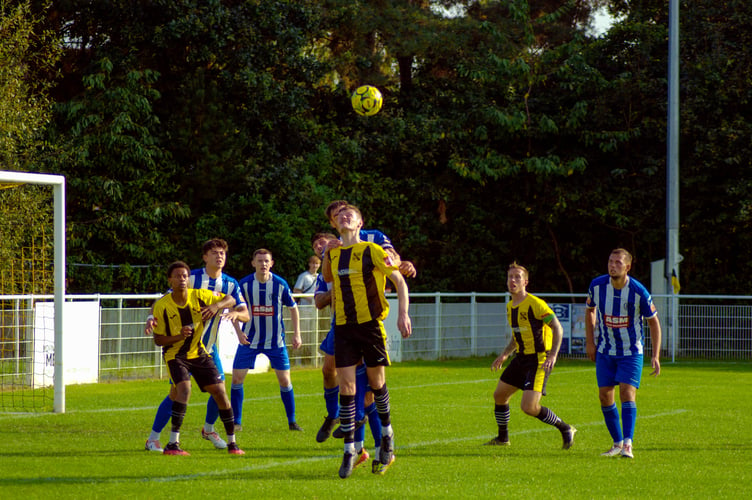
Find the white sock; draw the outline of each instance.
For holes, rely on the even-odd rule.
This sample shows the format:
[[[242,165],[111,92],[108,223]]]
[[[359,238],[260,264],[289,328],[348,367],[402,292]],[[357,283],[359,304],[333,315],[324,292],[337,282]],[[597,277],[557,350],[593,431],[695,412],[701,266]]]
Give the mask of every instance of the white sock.
[[[160,438],[160,433],[157,432],[152,430],[148,439],[150,441],[158,441]]]

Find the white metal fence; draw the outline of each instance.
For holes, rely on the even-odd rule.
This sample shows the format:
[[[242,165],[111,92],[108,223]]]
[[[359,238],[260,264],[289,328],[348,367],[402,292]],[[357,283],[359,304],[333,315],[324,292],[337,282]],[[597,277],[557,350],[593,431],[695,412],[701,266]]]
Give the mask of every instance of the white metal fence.
[[[508,342],[509,334],[505,316],[505,303],[509,297],[507,293],[412,293],[410,311],[414,334],[404,341],[395,330],[387,325],[390,336],[390,350],[395,361],[496,355]],[[653,296],[661,317],[663,333],[662,357],[668,361],[679,359],[752,360],[752,296]],[[159,348],[144,333],[144,323],[151,304],[158,295],[79,295],[66,297],[66,301],[96,301],[99,305],[98,380],[167,376]],[[51,299],[43,297],[0,296],[0,376],[17,376],[33,365],[34,325],[34,301]],[[554,308],[564,328],[564,339],[560,357],[584,358],[584,295],[552,294],[540,294]],[[290,351],[292,366],[319,366],[322,358],[318,346],[330,327],[330,310],[317,311],[314,306],[301,306],[303,347]],[[65,349],[79,349],[73,331],[64,331]],[[236,342],[234,336],[221,338],[220,342]],[[645,334],[646,347],[650,350],[650,336]]]

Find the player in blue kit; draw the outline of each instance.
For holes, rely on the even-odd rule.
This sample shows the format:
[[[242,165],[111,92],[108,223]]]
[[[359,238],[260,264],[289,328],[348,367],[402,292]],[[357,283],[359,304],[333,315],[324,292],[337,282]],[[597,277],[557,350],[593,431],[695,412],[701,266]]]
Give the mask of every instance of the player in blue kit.
[[[202,255],[205,265],[203,269],[195,269],[190,272],[189,287],[195,289],[206,289],[234,297],[236,305],[232,313],[224,316],[228,319],[236,318],[240,321],[248,321],[249,317],[247,307],[239,291],[238,281],[223,272],[227,257],[228,245],[224,239],[214,238],[205,242],[202,246]],[[170,393],[162,402],[158,408],[150,434],[146,442],[145,449],[149,451],[163,452],[159,439],[162,431],[169,421],[172,413],[172,403],[176,395],[174,385],[171,385]],[[214,426],[219,416],[219,410],[214,398],[208,398],[205,423],[201,431],[202,437],[211,442],[218,449],[224,449],[228,446],[215,430]],[[216,342],[221,319],[219,315],[208,320],[203,336],[202,341],[211,356],[224,382],[224,373]],[[151,335],[158,321],[151,315],[147,320],[145,331],[146,335]]]
[[[590,284],[586,306],[586,349],[589,359],[596,362],[596,372],[600,402],[606,425],[613,440],[613,446],[601,455],[609,457],[620,456],[633,459],[632,449],[636,420],[636,392],[640,384],[643,365],[643,319],[647,319],[650,330],[652,349],[651,365],[653,370],[650,375],[659,376],[660,370],[661,326],[650,294],[642,284],[628,275],[633,258],[626,249],[618,248],[611,252],[608,262],[608,274],[597,277]],[[622,410],[620,426],[619,412],[615,403],[615,388],[618,384]]]
[[[303,431],[296,421],[294,393],[290,375],[290,363],[285,340],[285,329],[282,317],[282,306],[289,307],[294,329],[292,347],[297,350],[302,344],[300,329],[299,312],[288,283],[281,277],[270,272],[274,263],[271,252],[265,249],[257,249],[253,255],[253,265],[255,272],[240,280],[240,289],[249,309],[251,318],[241,329],[238,321],[233,322],[240,342],[235,355],[230,398],[235,417],[236,426],[241,425],[244,394],[243,383],[249,369],[254,368],[256,356],[261,353],[267,356],[279,382],[281,398],[287,415],[288,426],[291,431]]]

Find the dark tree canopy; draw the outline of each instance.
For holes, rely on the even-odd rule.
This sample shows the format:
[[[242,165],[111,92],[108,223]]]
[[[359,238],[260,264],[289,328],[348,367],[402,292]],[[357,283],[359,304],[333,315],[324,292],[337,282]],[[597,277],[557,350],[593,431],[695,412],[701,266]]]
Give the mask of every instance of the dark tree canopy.
[[[531,290],[560,292],[584,291],[591,278],[604,272],[609,250],[622,245],[637,255],[633,274],[649,283],[649,263],[665,256],[667,43],[667,4],[662,1],[511,1],[179,0],[89,2],[69,0],[31,3],[46,28],[58,33],[64,49],[57,77],[50,71],[53,120],[45,129],[47,145],[35,152],[35,169],[67,175],[69,188],[68,227],[71,292],[161,291],[163,266],[177,258],[202,266],[199,247],[206,238],[223,237],[231,244],[227,272],[239,278],[251,272],[250,255],[259,246],[274,251],[276,272],[292,281],[305,267],[311,233],[329,227],[322,210],[331,199],[345,198],[361,207],[367,226],[388,233],[403,257],[414,261],[420,275],[409,283],[413,291],[503,291],[507,265],[515,259],[532,270]],[[752,8],[747,3],[701,1],[682,6],[681,43],[681,273],[683,293],[747,293],[752,170],[750,107]],[[371,118],[353,114],[347,96],[364,82],[379,87],[386,98],[382,111]],[[608,32],[596,38],[588,29],[593,10],[602,6],[618,17]]]

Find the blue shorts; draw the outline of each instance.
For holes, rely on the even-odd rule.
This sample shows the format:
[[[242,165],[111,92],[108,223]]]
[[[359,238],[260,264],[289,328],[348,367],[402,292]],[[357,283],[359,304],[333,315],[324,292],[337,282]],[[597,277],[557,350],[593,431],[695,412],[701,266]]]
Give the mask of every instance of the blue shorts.
[[[233,364],[233,369],[254,369],[257,354],[264,354],[269,358],[271,367],[275,370],[290,370],[290,364],[288,352],[286,347],[267,349],[253,349],[249,346],[243,345],[238,345]]]
[[[643,366],[643,354],[624,356],[614,356],[597,353],[596,358],[596,374],[598,387],[613,387],[623,383],[639,388]]]
[[[327,334],[325,338],[320,345],[320,350],[326,354],[334,356],[335,352],[334,343],[334,328],[333,325]]]
[[[210,355],[220,375],[222,381],[226,380],[221,360],[221,357],[218,351],[217,343],[212,346],[212,350]]]

